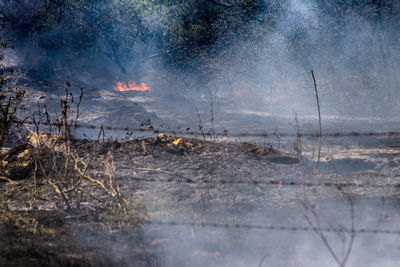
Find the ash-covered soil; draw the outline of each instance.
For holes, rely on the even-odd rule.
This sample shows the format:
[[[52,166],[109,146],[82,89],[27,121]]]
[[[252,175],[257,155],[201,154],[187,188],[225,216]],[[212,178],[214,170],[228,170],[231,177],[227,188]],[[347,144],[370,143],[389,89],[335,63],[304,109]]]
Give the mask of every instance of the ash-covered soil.
[[[399,191],[400,139],[395,136],[322,137],[321,158],[317,164],[318,139],[304,137],[297,140],[293,114],[277,114],[267,109],[252,109],[218,100],[181,98],[161,100],[152,94],[114,92],[111,84],[101,83],[96,86],[74,81],[68,90],[78,99],[80,87],[84,87],[84,97],[80,109],[79,123],[130,128],[147,127],[159,131],[144,133],[106,130],[104,141],[94,141],[99,133],[98,129],[77,129],[78,138],[71,143],[61,139],[50,146],[38,147],[25,144],[4,152],[1,184],[0,265],[9,266],[289,266],[337,266],[332,251],[338,259],[343,259],[350,247],[348,266],[399,266]],[[30,115],[38,103],[46,104],[53,119],[59,112],[59,99],[65,95],[65,81],[47,80],[37,73],[20,72],[10,83],[27,91],[24,115]],[[324,132],[396,130],[395,120],[331,117],[323,115]],[[316,132],[316,115],[299,117],[299,132]],[[267,136],[243,137],[235,133],[265,133]],[[34,157],[42,163],[44,177],[35,177],[41,170]],[[295,133],[291,136],[282,137],[278,133]],[[215,138],[213,132],[226,133]],[[189,131],[197,131],[197,136],[189,135]],[[327,242],[321,238],[320,227]],[[173,131],[181,135],[169,135]],[[125,200],[129,205],[121,207]]]
[[[352,220],[356,229],[396,231],[398,219],[398,175],[386,175],[374,168],[362,168],[357,171],[336,172],[331,169],[318,170],[309,162],[301,161],[293,155],[244,142],[236,144],[212,140],[206,141],[160,134],[158,137],[132,140],[126,142],[75,140],[73,147],[78,155],[91,165],[87,173],[93,177],[113,177],[123,197],[127,199],[133,212],[126,216],[106,205],[107,195],[98,186],[91,187],[89,181],[83,181],[80,193],[70,195],[68,208],[60,195],[44,181],[38,183],[39,190],[31,211],[29,209],[34,181],[29,171],[13,183],[1,182],[2,199],[0,264],[6,266],[202,266],[244,266],[250,264],[256,266],[309,266],[321,264],[331,266],[335,264],[323,242],[303,217],[308,214],[325,228],[350,230]],[[398,246],[393,246],[399,239],[397,234],[365,234],[357,232],[349,265],[366,262],[398,264]],[[34,168],[24,146],[8,152],[8,168],[15,168],[19,161],[24,169]],[[348,247],[349,232],[327,232],[329,244],[339,251]],[[372,249],[377,253],[386,253],[373,258],[362,255]],[[113,164],[112,173],[105,167],[111,160]],[[59,148],[59,160],[67,152]],[[312,217],[310,210],[315,211],[318,217]],[[390,167],[395,174],[397,165]],[[297,231],[300,226],[308,229]],[[322,255],[316,258],[315,251]],[[350,217],[352,208],[356,212]]]

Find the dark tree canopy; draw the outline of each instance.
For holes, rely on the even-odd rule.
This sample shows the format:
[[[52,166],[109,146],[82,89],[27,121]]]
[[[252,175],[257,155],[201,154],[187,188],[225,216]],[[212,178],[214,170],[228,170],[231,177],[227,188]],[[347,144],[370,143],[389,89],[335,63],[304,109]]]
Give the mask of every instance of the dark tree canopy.
[[[334,34],[328,38],[342,39],[348,26],[347,17],[356,16],[365,19],[378,27],[388,25],[399,25],[399,6],[396,1],[380,0],[291,1],[261,0],[140,0],[34,0],[30,1],[2,0],[0,4],[0,17],[2,36],[9,36],[20,55],[25,66],[43,69],[50,73],[89,69],[100,64],[113,65],[121,75],[129,73],[139,76],[145,63],[151,61],[178,72],[195,73],[199,83],[203,83],[206,77],[218,77],[218,69],[229,67],[230,61],[256,61],[265,50],[265,40],[275,32],[278,27],[285,27],[282,23],[298,2],[307,4],[310,10],[318,10],[319,16]],[[308,68],[311,60],[306,52],[319,48],[309,44],[309,26],[293,21],[285,36],[290,51],[295,59]],[[316,41],[324,43],[323,29],[317,29],[322,37]],[[242,50],[238,56],[238,46]]]

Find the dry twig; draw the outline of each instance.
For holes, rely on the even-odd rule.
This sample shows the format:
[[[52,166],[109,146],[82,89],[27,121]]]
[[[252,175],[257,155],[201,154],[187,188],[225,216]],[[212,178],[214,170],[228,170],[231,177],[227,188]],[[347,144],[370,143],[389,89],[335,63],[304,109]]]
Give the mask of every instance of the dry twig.
[[[133,168],[131,169],[140,171],[153,172],[157,172],[164,173],[172,175],[176,175],[178,173],[174,172],[173,172],[162,170],[158,168],[158,169],[142,168]]]
[[[318,133],[319,141],[319,146],[318,159],[317,166],[318,166],[320,162],[321,148],[321,140],[322,134],[321,119],[320,106],[318,92],[315,77],[312,69],[311,72],[313,80],[316,97],[317,107],[318,105],[318,110],[319,128],[319,135]]]

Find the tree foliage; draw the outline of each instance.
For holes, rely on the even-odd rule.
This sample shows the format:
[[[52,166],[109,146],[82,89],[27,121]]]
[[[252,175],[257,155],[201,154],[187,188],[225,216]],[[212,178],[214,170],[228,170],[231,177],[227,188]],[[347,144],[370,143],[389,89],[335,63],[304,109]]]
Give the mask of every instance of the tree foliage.
[[[57,71],[74,70],[81,71],[90,66],[97,66],[101,63],[115,66],[122,75],[127,73],[139,76],[145,62],[155,61],[178,72],[182,71],[196,73],[200,84],[207,77],[215,77],[219,75],[218,70],[230,64],[233,59],[238,60],[236,47],[241,47],[241,58],[254,58],[259,55],[253,51],[260,45],[260,54],[265,39],[272,35],[283,18],[289,13],[291,6],[297,1],[255,0],[109,0],[35,0],[29,1],[3,0],[0,4],[0,17],[2,33],[11,37],[14,44],[21,53],[24,65],[44,69],[52,73]],[[357,15],[377,24],[392,23],[397,26],[399,22],[399,7],[392,0],[370,0],[366,1],[354,0],[347,1],[343,0],[328,1],[304,0],[310,7],[320,10],[323,17],[331,17],[329,23],[335,24],[331,28],[336,30],[339,39],[346,27],[346,16]],[[304,41],[307,37],[302,25],[292,24],[293,29],[287,37],[289,48],[299,60],[304,60]]]

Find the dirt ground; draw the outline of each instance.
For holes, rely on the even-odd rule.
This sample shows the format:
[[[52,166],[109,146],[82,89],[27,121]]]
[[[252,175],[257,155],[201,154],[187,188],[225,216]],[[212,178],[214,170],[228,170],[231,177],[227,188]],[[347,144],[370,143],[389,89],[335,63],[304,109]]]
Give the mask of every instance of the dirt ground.
[[[279,152],[267,147],[253,145],[245,142],[237,144],[162,135],[158,137],[119,142],[76,141],[81,157],[88,159],[94,150],[97,159],[90,171],[93,175],[108,175],[103,167],[105,156],[112,154],[115,168],[115,177],[122,195],[128,199],[133,210],[144,214],[127,218],[115,212],[110,213],[101,205],[96,204],[97,200],[106,197],[95,187],[88,187],[79,202],[79,206],[75,206],[76,199],[69,199],[72,208],[67,208],[59,195],[50,189],[43,189],[32,210],[28,210],[33,184],[32,177],[20,177],[17,185],[1,182],[3,204],[7,209],[2,212],[0,263],[5,266],[70,266],[202,266],[207,263],[213,266],[243,266],[249,262],[255,264],[268,260],[265,266],[302,266],[320,263],[334,264],[332,257],[312,229],[298,232],[290,227],[311,227],[303,217],[308,211],[318,206],[318,215],[325,227],[336,229],[349,229],[349,207],[357,206],[357,229],[381,229],[378,225],[395,232],[398,215],[393,213],[398,201],[398,181],[395,176],[387,177],[370,165],[364,164],[356,171],[343,168],[337,172],[327,167],[318,171],[310,162],[300,162],[294,155]],[[315,258],[305,253],[302,261],[297,254],[271,253],[279,247],[295,251],[290,242],[307,244],[320,252],[323,258]],[[371,234],[377,250],[396,251],[391,245],[392,240],[386,244],[380,239]],[[266,241],[258,235],[253,236],[255,231],[274,239]],[[360,262],[359,251],[355,251],[354,262]],[[398,259],[392,255],[390,262],[395,263]],[[340,246],[333,237],[332,246]],[[16,156],[15,160],[24,161],[23,157]],[[259,225],[271,227],[263,230]],[[302,239],[298,234],[308,236]],[[397,167],[392,166],[393,173]]]

